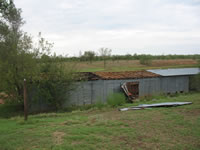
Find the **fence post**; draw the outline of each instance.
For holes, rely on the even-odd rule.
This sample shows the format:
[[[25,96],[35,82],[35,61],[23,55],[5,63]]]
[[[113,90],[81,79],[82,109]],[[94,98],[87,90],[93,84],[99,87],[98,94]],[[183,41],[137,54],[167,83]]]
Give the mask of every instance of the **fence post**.
[[[24,120],[26,121],[28,118],[28,113],[27,100],[27,94],[26,83],[26,79],[24,79]]]

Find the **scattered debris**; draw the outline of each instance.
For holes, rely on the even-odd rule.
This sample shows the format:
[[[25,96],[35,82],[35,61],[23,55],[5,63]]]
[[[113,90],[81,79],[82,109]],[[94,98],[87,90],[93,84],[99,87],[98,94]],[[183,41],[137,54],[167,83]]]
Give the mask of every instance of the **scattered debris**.
[[[127,96],[128,98],[132,95],[131,94],[128,90],[126,84],[127,83],[123,83],[121,86],[121,87]]]
[[[121,87],[126,95],[129,101],[133,101],[135,99],[139,96],[139,88],[138,90],[139,83],[137,82],[125,82],[127,83],[123,83],[121,86]]]
[[[144,70],[140,71],[130,71],[114,72],[81,72],[77,74],[77,80],[79,81],[86,80],[90,81],[95,80],[111,80],[128,79],[132,79],[145,78],[149,78],[160,77],[160,75]]]
[[[125,108],[119,109],[119,111],[136,110],[145,109],[149,108],[160,107],[170,107],[179,106],[183,105],[192,104],[192,102],[164,102],[166,103],[162,103],[148,104],[143,104],[136,106]]]
[[[144,70],[142,71],[130,71],[114,72],[96,72],[92,74],[94,74],[101,79],[108,80],[124,79],[131,79],[146,78],[160,77],[160,75],[150,72]]]

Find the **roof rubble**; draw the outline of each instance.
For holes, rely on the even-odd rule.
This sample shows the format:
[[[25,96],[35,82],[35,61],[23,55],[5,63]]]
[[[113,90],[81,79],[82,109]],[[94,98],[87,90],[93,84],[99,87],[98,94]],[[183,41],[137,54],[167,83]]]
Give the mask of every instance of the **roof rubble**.
[[[85,73],[85,75],[89,75],[90,76],[89,80],[109,80],[126,79],[133,79],[144,78],[148,78],[159,77],[160,75],[150,72],[144,70],[142,71],[131,71],[115,72],[95,72]]]

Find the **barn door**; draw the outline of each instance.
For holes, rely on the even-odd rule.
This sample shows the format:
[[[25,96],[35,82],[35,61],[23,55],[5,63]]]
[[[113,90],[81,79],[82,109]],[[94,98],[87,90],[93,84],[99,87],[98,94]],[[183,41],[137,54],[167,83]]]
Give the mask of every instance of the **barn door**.
[[[134,96],[134,99],[139,97],[139,82],[127,82],[127,84],[126,82],[127,88],[129,92],[129,94],[130,92],[133,98]]]

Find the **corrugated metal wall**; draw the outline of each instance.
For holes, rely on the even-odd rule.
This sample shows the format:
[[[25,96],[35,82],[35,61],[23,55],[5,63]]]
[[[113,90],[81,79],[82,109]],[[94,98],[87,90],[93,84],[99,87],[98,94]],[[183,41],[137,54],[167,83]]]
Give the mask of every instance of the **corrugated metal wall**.
[[[99,80],[93,81],[79,82],[76,84],[76,88],[73,92],[72,90],[68,99],[68,100],[65,105],[76,105],[93,104],[97,102],[98,101],[106,102],[107,98],[110,94],[120,92],[121,90],[121,85],[126,82],[135,82],[135,81],[139,82],[139,96],[151,95],[163,93],[169,93],[184,92],[188,92],[189,88],[189,77],[187,76],[175,76],[171,77],[167,77],[149,78],[140,79],[128,80]]]

